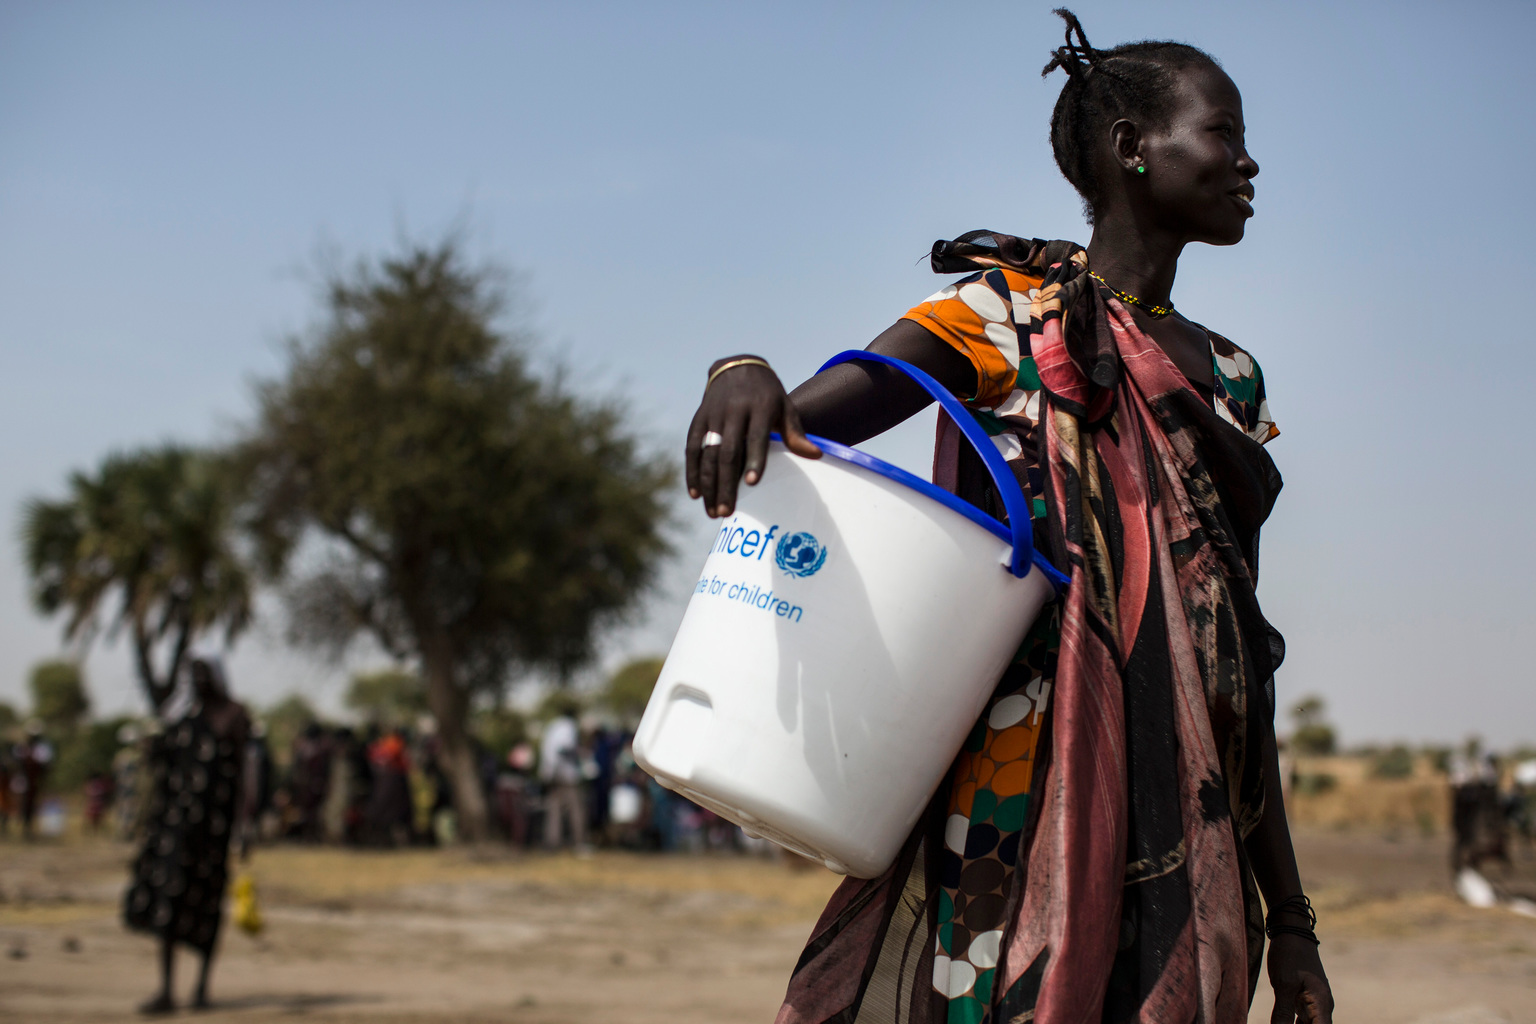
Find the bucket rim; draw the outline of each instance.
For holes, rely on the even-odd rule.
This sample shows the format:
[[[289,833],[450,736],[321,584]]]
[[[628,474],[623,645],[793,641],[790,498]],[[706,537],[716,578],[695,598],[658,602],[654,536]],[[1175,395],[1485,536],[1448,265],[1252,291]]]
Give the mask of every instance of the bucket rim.
[[[953,511],[986,530],[1011,547],[1014,541],[1012,532],[1008,526],[952,493],[909,471],[860,450],[818,435],[804,435],[825,454],[865,469],[917,492]],[[1057,571],[1037,549],[1031,549],[1031,562],[1055,583]],[[774,432],[769,435],[773,442],[783,446],[781,434]],[[793,455],[786,447],[785,452]]]

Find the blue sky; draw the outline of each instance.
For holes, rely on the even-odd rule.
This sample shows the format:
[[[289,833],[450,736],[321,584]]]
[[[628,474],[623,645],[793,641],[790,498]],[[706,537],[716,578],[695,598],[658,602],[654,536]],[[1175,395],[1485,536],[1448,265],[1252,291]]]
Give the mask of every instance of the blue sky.
[[[1051,162],[1045,127],[1060,82],[1037,76],[1061,34],[1047,4],[207,4],[11,3],[0,7],[0,679],[0,699],[19,699],[27,666],[59,649],[58,627],[29,610],[15,539],[19,504],[114,450],[169,439],[211,443],[230,437],[250,414],[250,380],[279,370],[281,340],[316,319],[316,269],[326,253],[349,259],[460,228],[470,254],[518,269],[546,365],[563,364],[585,388],[625,397],[635,423],[659,449],[676,447],[714,356],[759,351],[795,383],[836,350],[858,347],[938,286],[921,259],[931,241],[977,227],[1087,241],[1077,201]],[[1262,601],[1291,644],[1280,696],[1323,693],[1347,740],[1536,740],[1536,692],[1524,641],[1536,616],[1533,478],[1524,395],[1536,365],[1523,303],[1533,274],[1535,134],[1526,107],[1536,91],[1536,9],[1527,4],[1081,3],[1076,8],[1097,46],[1150,36],[1186,39],[1220,57],[1244,93],[1259,212],[1240,247],[1188,251],[1174,295],[1179,308],[1251,349],[1263,365],[1281,436],[1270,447],[1288,483],[1265,537]],[[334,708],[345,672],[284,651],[271,614],[236,650],[235,687],[261,704],[295,688]],[[606,660],[665,649],[708,539],[701,515],[686,511],[676,564],[643,621],[611,639]],[[94,652],[89,676],[103,710],[135,706],[127,652],[119,645]],[[872,448],[913,469],[925,466],[931,419],[922,417]]]

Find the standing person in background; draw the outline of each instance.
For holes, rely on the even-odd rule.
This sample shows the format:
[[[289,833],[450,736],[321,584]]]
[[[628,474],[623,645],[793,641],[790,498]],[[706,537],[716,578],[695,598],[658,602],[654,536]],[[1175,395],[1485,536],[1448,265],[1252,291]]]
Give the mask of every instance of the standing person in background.
[[[326,739],[330,753],[326,767],[325,796],[317,810],[318,838],[322,843],[339,845],[344,839],[345,811],[350,798],[347,760],[345,756],[346,729],[326,729]]]
[[[1523,839],[1528,850],[1536,844],[1536,760],[1527,759],[1517,764],[1512,773],[1512,788],[1507,800],[1507,815],[1511,828],[1517,836]]]
[[[348,802],[344,812],[344,841],[349,845],[358,845],[365,842],[365,835],[368,825],[368,809],[371,803],[373,790],[373,771],[368,758],[369,736],[366,731],[361,737],[349,729],[346,733],[346,741],[336,755],[348,764]],[[410,826],[410,814],[406,814],[406,829],[408,835]]]
[[[114,797],[112,777],[110,773],[102,772],[92,772],[84,783],[83,792],[85,799],[85,820],[88,831],[94,835],[100,833],[101,820]]]
[[[605,841],[609,824],[611,791],[615,782],[615,767],[622,744],[622,738],[618,731],[598,722],[591,731],[589,740],[590,762],[593,770],[589,791],[589,816],[590,832],[601,842]]]
[[[519,849],[527,847],[529,838],[529,806],[533,788],[532,769],[536,759],[533,747],[528,742],[520,742],[509,750],[503,767],[498,773],[496,787],[496,807],[510,845]]]
[[[413,814],[409,778],[411,765],[406,741],[397,728],[391,728],[370,745],[368,752],[371,787],[366,833],[370,844],[389,847],[409,844],[412,832]]]
[[[243,832],[241,790],[250,721],[244,708],[230,698],[221,662],[214,656],[194,657],[189,668],[195,701],[182,719],[168,724],[149,752],[159,771],[148,811],[145,841],[133,866],[132,883],[125,896],[123,916],[129,928],[155,935],[160,941],[160,991],[139,1009],[149,1015],[175,1012],[172,984],[176,944],[187,944],[202,957],[192,1006],[207,1009],[209,976],[221,925],[231,837]]]
[[[586,807],[581,794],[581,768],[579,727],[574,716],[577,709],[572,700],[561,701],[559,714],[547,724],[540,745],[539,776],[545,785],[544,845],[550,849],[559,848],[562,840],[562,821],[569,823],[569,839],[578,851],[586,847]]]
[[[34,834],[34,823],[45,782],[54,757],[53,747],[43,736],[44,724],[35,718],[26,722],[24,739],[14,749],[16,769],[11,782],[12,793],[17,797],[23,837],[30,840]]]
[[[1482,756],[1473,751],[1453,759],[1451,770],[1453,845],[1451,863],[1452,875],[1458,875],[1466,868],[1477,872],[1486,861],[1509,861],[1505,831],[1505,818],[1498,791],[1499,771],[1496,757],[1491,754]]]
[[[412,842],[429,845],[433,842],[433,820],[441,789],[441,774],[436,765],[437,744],[435,719],[423,715],[417,722],[417,732],[413,741],[408,741],[412,767],[408,777],[411,796],[412,816]]]
[[[4,744],[0,742],[0,839],[7,838],[10,818],[13,812],[14,796],[12,791],[13,767],[9,750],[5,748]]]
[[[269,746],[266,739],[266,725],[258,719],[252,723],[249,736],[245,745],[242,777],[245,783],[241,794],[242,806],[240,818],[244,830],[235,837],[242,849],[252,846],[260,837],[262,821],[272,803],[273,789],[273,765]]]
[[[323,807],[329,790],[332,743],[327,731],[317,722],[310,722],[294,741],[290,773],[290,786],[299,820],[298,831],[301,838],[318,842],[323,836]]]

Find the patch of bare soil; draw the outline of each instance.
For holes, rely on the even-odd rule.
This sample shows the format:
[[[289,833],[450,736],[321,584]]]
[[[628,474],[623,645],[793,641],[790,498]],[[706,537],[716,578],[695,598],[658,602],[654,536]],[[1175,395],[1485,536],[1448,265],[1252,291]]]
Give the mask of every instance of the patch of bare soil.
[[[199,1019],[216,1022],[505,1022],[509,1024],[770,1022],[815,916],[838,880],[819,868],[792,870],[782,862],[747,858],[624,855],[510,857],[495,851],[360,853],[328,849],[261,849],[252,862],[268,927],[257,939],[228,928],[214,978],[215,1009]],[[1340,1003],[1339,1021],[1363,1024],[1536,1024],[1536,921],[1502,910],[1471,910],[1450,889],[1443,841],[1313,832],[1298,837],[1303,870],[1322,916],[1323,951]],[[154,944],[121,928],[116,913],[130,851],[106,842],[74,840],[61,845],[0,844],[0,1020],[45,1023],[130,1021],[154,984]],[[1536,890],[1536,857],[1518,850],[1516,869],[1493,879],[1508,891]],[[1251,1020],[1267,1022],[1271,998],[1262,984]],[[184,993],[192,981],[193,962],[182,955],[178,988]]]

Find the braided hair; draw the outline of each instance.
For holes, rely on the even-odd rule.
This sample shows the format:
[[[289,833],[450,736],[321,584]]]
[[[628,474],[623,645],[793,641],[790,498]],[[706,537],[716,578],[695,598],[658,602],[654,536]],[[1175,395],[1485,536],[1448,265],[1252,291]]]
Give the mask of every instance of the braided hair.
[[[1145,124],[1164,125],[1173,111],[1173,96],[1179,72],[1196,67],[1220,68],[1219,62],[1201,49],[1180,42],[1144,40],[1100,51],[1089,44],[1078,18],[1068,9],[1056,9],[1066,24],[1065,45],[1056,49],[1041,74],[1044,78],[1060,67],[1068,76],[1053,110],[1050,137],[1055,160],[1064,175],[1083,198],[1085,215],[1091,225],[1094,221],[1094,206],[1102,199],[1102,184],[1098,179],[1094,158],[1095,146],[1114,122],[1125,117]]]

